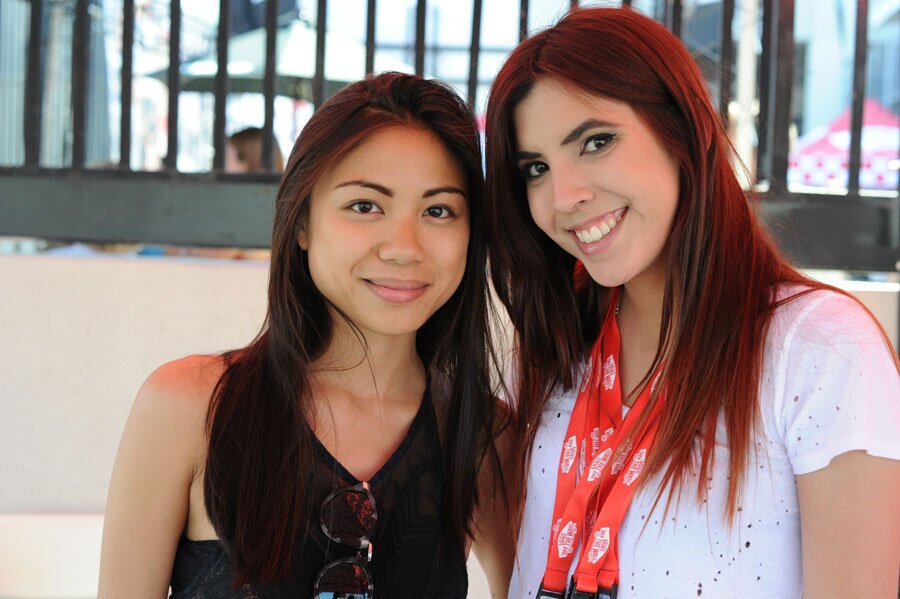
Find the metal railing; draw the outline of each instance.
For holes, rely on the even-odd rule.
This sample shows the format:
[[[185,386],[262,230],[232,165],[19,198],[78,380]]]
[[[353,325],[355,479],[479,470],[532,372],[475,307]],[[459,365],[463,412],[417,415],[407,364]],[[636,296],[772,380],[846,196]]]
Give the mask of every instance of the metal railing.
[[[268,245],[277,173],[237,176],[224,172],[226,117],[231,0],[219,0],[219,21],[216,38],[217,71],[214,81],[213,161],[211,173],[179,173],[178,168],[182,1],[171,0],[169,41],[167,149],[160,172],[135,172],[130,168],[135,1],[123,0],[119,161],[113,168],[85,168],[90,0],[75,0],[71,55],[72,165],[53,169],[41,167],[43,54],[42,24],[46,1],[32,0],[24,99],[24,160],[22,166],[0,167],[0,235],[37,237],[64,240],[146,242],[209,245],[264,246]],[[761,52],[758,75],[759,110],[756,177],[768,185],[761,207],[782,247],[804,265],[855,270],[895,270],[900,252],[900,205],[897,193],[875,196],[860,189],[861,139],[867,56],[868,0],[857,0],[852,86],[848,189],[843,195],[792,192],[787,186],[794,62],[794,0],[761,0]],[[279,74],[276,70],[276,38],[278,31],[278,1],[268,0],[265,13],[265,66],[262,87],[264,111],[262,163],[269,170],[273,164],[274,105]],[[732,34],[736,0],[721,2],[717,102],[723,119],[727,121],[734,75],[735,41]],[[327,96],[325,69],[327,13],[338,3],[317,0],[315,70],[311,80],[311,101],[318,106]],[[479,82],[483,0],[471,0],[473,7],[466,88],[468,103],[475,105]],[[415,73],[425,73],[427,0],[416,0],[413,48]],[[377,0],[366,0],[365,73],[374,69]],[[682,0],[658,0],[660,18],[673,33],[681,34],[684,8]],[[519,40],[527,35],[530,1],[520,0],[518,19]]]

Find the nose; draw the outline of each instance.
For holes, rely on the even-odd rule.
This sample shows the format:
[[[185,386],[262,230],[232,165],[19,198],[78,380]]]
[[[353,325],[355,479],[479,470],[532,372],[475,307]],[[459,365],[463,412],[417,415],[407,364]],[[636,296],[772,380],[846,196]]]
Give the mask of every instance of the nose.
[[[574,210],[582,203],[591,199],[593,195],[587,176],[576,165],[567,163],[563,161],[558,161],[551,170],[553,201],[553,208],[559,212],[570,212]]]
[[[383,231],[383,238],[377,250],[378,255],[381,260],[401,264],[409,264],[418,262],[423,259],[424,249],[422,243],[422,235],[420,219],[412,216],[402,217],[397,216]]]

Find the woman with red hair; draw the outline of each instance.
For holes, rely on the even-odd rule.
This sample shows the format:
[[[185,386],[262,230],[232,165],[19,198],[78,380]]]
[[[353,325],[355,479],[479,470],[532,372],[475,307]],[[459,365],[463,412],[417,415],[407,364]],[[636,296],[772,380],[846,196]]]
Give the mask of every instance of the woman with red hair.
[[[760,225],[732,169],[732,148],[697,67],[679,40],[654,21],[628,9],[595,8],[574,11],[555,26],[523,42],[510,56],[494,82],[487,113],[488,218],[491,278],[514,326],[517,355],[509,388],[516,390],[519,477],[518,552],[509,595],[515,597],[835,597],[896,597],[900,553],[900,369],[889,341],[870,313],[848,294],[807,278],[789,264]]]

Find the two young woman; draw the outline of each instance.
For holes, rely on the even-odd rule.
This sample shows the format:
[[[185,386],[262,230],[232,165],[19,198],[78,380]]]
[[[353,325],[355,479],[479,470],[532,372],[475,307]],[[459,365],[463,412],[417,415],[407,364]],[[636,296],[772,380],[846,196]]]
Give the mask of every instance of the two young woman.
[[[219,358],[193,358],[162,367],[140,392],[116,461],[105,532],[101,596],[161,597],[171,577],[176,597],[255,596],[382,597],[460,597],[465,595],[464,545],[475,529],[488,541],[502,540],[503,517],[471,518],[503,503],[477,491],[476,476],[501,481],[491,443],[500,427],[487,373],[484,214],[494,286],[514,325],[517,355],[511,377],[513,464],[506,490],[517,510],[518,548],[511,597],[607,596],[634,597],[894,597],[900,560],[900,381],[897,360],[871,314],[848,296],[807,279],[787,264],[756,221],[731,168],[731,150],[700,73],[679,41],[651,20],[625,8],[578,10],[515,50],[494,83],[487,115],[487,200],[482,210],[476,132],[464,107],[438,85],[392,74],[353,85],[322,105],[295,146],[278,198],[267,326],[252,346]],[[481,553],[500,595],[514,561],[500,541]]]

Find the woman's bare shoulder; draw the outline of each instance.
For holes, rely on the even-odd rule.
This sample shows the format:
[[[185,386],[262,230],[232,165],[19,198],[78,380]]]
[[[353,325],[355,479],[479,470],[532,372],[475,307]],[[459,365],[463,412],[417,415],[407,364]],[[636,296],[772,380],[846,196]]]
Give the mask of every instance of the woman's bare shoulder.
[[[191,356],[162,365],[149,376],[139,390],[124,430],[112,474],[105,515],[99,597],[165,596],[178,541],[193,511],[202,512],[202,501],[191,504],[191,488],[204,468],[206,451],[206,417],[212,391],[224,371],[224,359],[218,356]]]
[[[213,391],[225,369],[225,359],[218,355],[193,355],[165,363],[150,374],[138,391],[132,411],[133,418],[155,432],[169,438],[187,436],[198,442],[204,435],[206,417]]]
[[[202,407],[205,411],[214,389],[225,370],[225,359],[219,355],[191,355],[163,364],[151,373],[140,388],[137,398],[167,404],[174,404],[172,408],[188,409]]]

